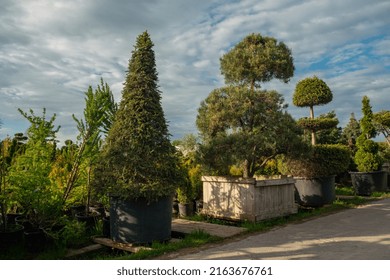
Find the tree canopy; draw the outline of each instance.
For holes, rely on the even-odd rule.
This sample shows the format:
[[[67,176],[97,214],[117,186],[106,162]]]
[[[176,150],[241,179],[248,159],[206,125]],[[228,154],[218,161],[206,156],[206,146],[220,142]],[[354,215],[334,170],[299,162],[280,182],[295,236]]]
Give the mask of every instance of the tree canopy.
[[[220,66],[222,75],[225,77],[225,83],[228,84],[247,86],[252,88],[260,88],[260,84],[269,81],[274,78],[279,79],[287,83],[293,75],[295,70],[291,50],[282,42],[278,42],[275,38],[263,36],[259,34],[250,34],[229,51],[220,58]]]
[[[273,158],[279,153],[287,152],[292,149],[297,140],[297,128],[293,119],[285,110],[284,100],[280,94],[275,91],[264,91],[258,90],[252,91],[247,88],[230,86],[213,90],[199,108],[197,119],[197,125],[203,140],[200,151],[204,162],[214,173],[227,176],[230,165],[236,164],[241,166],[245,177],[252,177],[269,159]]]
[[[373,115],[374,124],[378,133],[382,133],[384,136],[389,146],[390,146],[390,111],[383,110],[383,111],[378,112]]]
[[[293,105],[300,107],[310,107],[310,118],[300,119],[300,124],[306,129],[311,130],[312,140],[312,145],[316,144],[315,132],[324,129],[329,129],[333,126],[337,126],[338,122],[335,118],[320,118],[315,119],[314,114],[314,106],[326,104],[332,101],[333,97],[332,92],[326,83],[322,80],[315,76],[309,77],[302,80],[297,83],[293,96]]]

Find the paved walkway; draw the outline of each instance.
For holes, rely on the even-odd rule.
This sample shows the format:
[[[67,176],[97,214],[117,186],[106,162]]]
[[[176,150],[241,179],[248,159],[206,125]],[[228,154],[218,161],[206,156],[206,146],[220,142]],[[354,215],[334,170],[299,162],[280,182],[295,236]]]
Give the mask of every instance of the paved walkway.
[[[292,224],[271,231],[250,236],[237,241],[215,246],[201,251],[184,255],[180,254],[174,257],[178,259],[274,259],[300,259],[307,260],[312,259],[339,260],[343,259],[350,260],[369,259],[390,260],[390,199],[383,199],[358,208],[344,211],[297,224]]]

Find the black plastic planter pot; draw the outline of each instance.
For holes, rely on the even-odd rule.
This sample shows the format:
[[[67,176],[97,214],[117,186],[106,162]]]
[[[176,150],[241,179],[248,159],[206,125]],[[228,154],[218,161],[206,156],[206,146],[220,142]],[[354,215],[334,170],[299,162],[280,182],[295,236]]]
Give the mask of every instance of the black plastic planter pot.
[[[379,192],[387,190],[387,173],[384,171],[378,171],[374,172],[350,172],[351,177],[353,186],[355,190],[356,195],[365,196],[370,196],[373,192],[377,191]]]
[[[110,234],[110,218],[111,217],[107,216],[102,219],[103,223],[103,228],[102,232],[104,237],[110,238],[111,237]]]
[[[320,207],[326,204],[332,203],[335,199],[335,176],[322,176],[324,177],[308,178],[303,178],[299,177],[293,179],[296,179],[295,185],[296,193],[296,202],[302,206],[313,207]]]
[[[47,240],[46,235],[42,229],[36,229],[30,229],[25,231],[24,233],[25,247],[27,252],[32,253],[38,253],[44,251],[46,247]]]
[[[149,203],[144,199],[141,198],[137,200],[126,200],[116,197],[110,197],[110,227],[111,237],[114,241],[124,243],[146,244],[151,243],[154,241],[166,241],[170,240],[171,236],[172,208],[172,197],[161,197],[158,201]]]
[[[92,214],[87,215],[84,213],[79,213],[75,214],[75,219],[76,217],[77,221],[85,223],[86,229],[89,232],[93,231],[93,229],[95,229],[97,223],[97,219],[98,219],[97,215]]]
[[[22,225],[12,224],[8,224],[8,228],[4,231],[1,227],[0,230],[0,249],[6,249],[11,248],[11,247],[22,243],[23,241],[23,235],[24,229]]]

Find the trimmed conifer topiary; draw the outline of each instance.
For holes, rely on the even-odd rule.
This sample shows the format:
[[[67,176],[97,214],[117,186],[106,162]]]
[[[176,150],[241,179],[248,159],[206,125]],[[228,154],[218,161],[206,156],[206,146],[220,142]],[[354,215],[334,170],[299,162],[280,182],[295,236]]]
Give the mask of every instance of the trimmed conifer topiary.
[[[315,76],[313,77],[305,78],[297,83],[293,97],[293,105],[300,107],[310,107],[310,118],[304,118],[298,122],[302,127],[311,131],[311,141],[312,145],[316,144],[315,132],[324,129],[329,129],[332,125],[336,126],[338,122],[337,120],[329,118],[323,118],[319,119],[314,117],[314,106],[323,105],[328,103],[332,101],[333,97],[332,92],[326,83],[322,80]]]
[[[357,147],[357,151],[354,159],[357,166],[358,171],[363,172],[370,172],[379,170],[381,166],[381,159],[378,153],[379,151],[379,144],[370,139],[376,137],[376,132],[375,128],[373,124],[373,113],[370,105],[370,101],[368,97],[364,96],[362,100],[362,109],[363,117],[360,122],[361,130],[361,135],[357,139],[356,145]]]
[[[102,192],[121,197],[134,199],[143,198],[149,201],[154,201],[161,197],[169,196],[173,194],[176,188],[175,181],[177,177],[177,160],[175,154],[175,149],[170,142],[168,129],[161,103],[161,93],[158,87],[158,76],[152,42],[147,31],[138,36],[128,67],[126,79],[122,93],[122,98],[112,126],[107,136],[98,165],[95,170],[94,179],[94,185]]]

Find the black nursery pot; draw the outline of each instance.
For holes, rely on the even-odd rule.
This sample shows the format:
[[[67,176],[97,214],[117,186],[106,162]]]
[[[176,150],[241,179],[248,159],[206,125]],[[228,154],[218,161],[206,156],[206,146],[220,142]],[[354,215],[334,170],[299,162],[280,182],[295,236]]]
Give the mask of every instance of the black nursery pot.
[[[146,244],[151,243],[154,241],[167,241],[171,239],[172,205],[172,197],[161,197],[158,201],[148,202],[145,198],[140,198],[136,200],[128,199],[122,199],[118,197],[110,196],[110,226],[111,236],[114,241],[125,243]]]
[[[103,223],[103,236],[109,238],[111,237],[110,232],[110,218],[111,217],[107,216],[102,219]]]
[[[23,242],[23,235],[24,229],[22,225],[13,224],[9,224],[5,232],[1,227],[0,230],[0,249],[8,249]]]
[[[370,196],[373,192],[377,191],[379,192],[387,190],[387,173],[383,171],[376,171],[374,172],[350,172],[351,177],[354,188],[357,195],[366,196]]]
[[[331,204],[335,199],[335,176],[321,176],[323,177],[310,178],[306,178],[296,177],[295,188],[296,192],[295,195],[297,203],[303,206],[310,207],[321,207],[326,204]]]
[[[97,216],[92,214],[88,215],[87,215],[84,213],[77,213],[75,216],[77,220],[77,221],[85,223],[87,232],[88,231],[92,231],[96,226],[97,220]]]
[[[47,243],[47,238],[45,233],[41,228],[36,228],[34,229],[25,230],[24,234],[25,246],[27,252],[32,253],[38,253],[44,251],[46,247]]]

